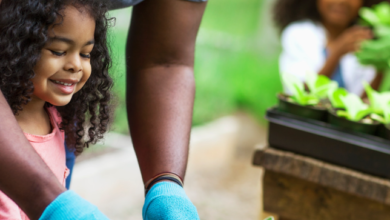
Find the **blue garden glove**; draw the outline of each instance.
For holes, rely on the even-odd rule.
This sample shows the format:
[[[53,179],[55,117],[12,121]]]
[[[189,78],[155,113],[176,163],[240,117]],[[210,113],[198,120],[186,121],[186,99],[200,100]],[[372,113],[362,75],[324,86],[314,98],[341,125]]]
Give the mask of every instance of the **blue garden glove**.
[[[199,217],[196,208],[189,199],[185,193],[183,188],[177,184],[170,182],[161,182],[156,184],[151,188],[147,194],[145,199],[145,203],[143,207],[143,219],[146,220],[199,220]]]
[[[87,201],[83,199],[74,192],[72,191],[66,191],[58,196],[45,210],[39,220],[108,220],[108,218],[101,213],[98,208]]]

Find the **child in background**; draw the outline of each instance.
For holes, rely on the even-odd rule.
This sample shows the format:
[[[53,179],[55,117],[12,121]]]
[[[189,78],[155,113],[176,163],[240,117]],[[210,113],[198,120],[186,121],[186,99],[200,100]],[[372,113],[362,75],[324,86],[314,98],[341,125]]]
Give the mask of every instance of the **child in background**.
[[[84,148],[102,138],[107,129],[110,119],[110,108],[109,104],[112,81],[108,73],[111,62],[106,38],[109,21],[106,16],[107,8],[97,0],[2,0],[0,7],[0,87],[26,137],[61,183],[65,186],[65,180],[69,172],[65,164],[65,153],[64,140],[66,135],[66,144],[78,154],[82,152]],[[0,219],[24,220],[28,218],[15,203],[0,191]]]
[[[373,88],[377,90],[382,82],[383,74],[377,74],[377,70],[374,67],[361,65],[353,53],[357,51],[362,41],[373,38],[372,32],[366,28],[354,25],[358,18],[358,13],[361,7],[370,7],[381,2],[381,0],[277,0],[274,13],[274,20],[282,32],[281,40],[282,42],[282,53],[280,57],[280,72],[283,74],[293,74],[304,82],[306,72],[315,72],[321,75],[324,75],[338,82],[339,86],[345,88],[350,92],[364,97],[363,81],[370,82]]]

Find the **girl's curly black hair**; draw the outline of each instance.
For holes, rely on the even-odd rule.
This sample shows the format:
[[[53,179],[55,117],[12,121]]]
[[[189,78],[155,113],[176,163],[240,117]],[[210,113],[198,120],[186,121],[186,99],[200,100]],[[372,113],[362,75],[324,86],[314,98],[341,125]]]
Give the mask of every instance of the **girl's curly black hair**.
[[[81,153],[85,147],[98,141],[108,129],[111,114],[110,101],[111,96],[110,91],[113,83],[108,71],[111,65],[111,60],[107,43],[107,31],[111,20],[107,16],[107,7],[100,0],[2,0],[0,6],[0,88],[15,115],[22,110],[24,105],[30,101],[34,88],[31,80],[35,75],[33,69],[40,57],[41,51],[48,39],[48,29],[55,25],[58,17],[63,17],[64,8],[70,5],[86,12],[95,19],[96,25],[94,37],[95,45],[90,55],[91,59],[92,74],[82,89],[74,95],[70,103],[66,106],[56,107],[62,118],[61,129],[65,131],[67,145],[75,149],[76,154]]]
[[[274,6],[274,20],[277,26],[282,30],[286,28],[290,24],[296,21],[304,20],[305,19],[309,19],[315,22],[320,22],[320,16],[319,12],[317,8],[317,0],[277,0]],[[371,6],[379,3],[385,0],[363,0],[363,6],[367,7],[371,7]]]

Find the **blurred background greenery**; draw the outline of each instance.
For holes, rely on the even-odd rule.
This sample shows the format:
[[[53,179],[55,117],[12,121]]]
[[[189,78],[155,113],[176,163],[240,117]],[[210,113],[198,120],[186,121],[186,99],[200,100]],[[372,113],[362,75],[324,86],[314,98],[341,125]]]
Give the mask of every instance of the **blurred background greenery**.
[[[269,0],[211,0],[208,4],[200,29],[197,41],[195,64],[196,94],[193,121],[193,125],[199,125],[222,116],[230,114],[241,108],[253,114],[261,123],[266,109],[276,103],[275,94],[281,90],[281,86],[278,71],[277,59],[279,52],[278,38],[270,20]],[[111,32],[111,45],[113,52],[114,65],[111,72],[115,81],[114,91],[118,99],[117,102],[116,117],[113,127],[114,132],[128,133],[125,104],[125,46],[131,11],[130,8],[111,12],[111,16],[116,17],[116,23]]]

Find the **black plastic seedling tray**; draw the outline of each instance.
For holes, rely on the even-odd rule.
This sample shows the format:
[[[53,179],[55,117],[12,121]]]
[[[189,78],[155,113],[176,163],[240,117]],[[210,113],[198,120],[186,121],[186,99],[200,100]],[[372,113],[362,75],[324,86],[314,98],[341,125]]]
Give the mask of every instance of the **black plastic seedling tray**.
[[[390,178],[390,141],[373,135],[364,134],[338,128],[330,124],[323,122],[305,118],[282,112],[272,108],[267,111],[266,117],[269,122],[269,134],[268,139],[270,146],[276,148],[293,152],[322,160],[331,163],[346,167],[366,173],[386,178]]]

